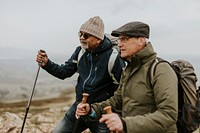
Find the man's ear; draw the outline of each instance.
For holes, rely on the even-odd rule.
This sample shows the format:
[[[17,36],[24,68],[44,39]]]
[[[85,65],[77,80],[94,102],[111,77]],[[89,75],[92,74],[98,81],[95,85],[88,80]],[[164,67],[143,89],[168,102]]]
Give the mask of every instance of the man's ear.
[[[97,42],[99,45],[101,42],[100,38]]]
[[[138,40],[139,40],[139,44],[137,45],[142,46],[146,44],[146,40],[145,37],[139,37]]]

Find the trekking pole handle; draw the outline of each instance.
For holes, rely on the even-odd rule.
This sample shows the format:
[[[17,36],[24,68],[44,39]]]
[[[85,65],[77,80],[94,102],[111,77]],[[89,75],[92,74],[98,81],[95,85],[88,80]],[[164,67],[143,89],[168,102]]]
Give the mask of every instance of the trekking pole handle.
[[[111,106],[108,106],[106,107],[102,110],[106,111],[107,114],[111,114],[112,113],[112,109]],[[115,133],[112,131],[110,131],[110,133]],[[117,131],[117,133],[118,133],[118,132]]]
[[[87,99],[89,95],[88,93],[83,93],[82,96],[83,94],[82,102],[84,105],[87,101]]]
[[[81,103],[85,104],[87,101],[87,99],[89,95],[88,93],[84,93],[82,94],[83,98],[82,96],[82,102]],[[76,118],[79,119],[81,117],[78,115],[76,115]]]
[[[112,113],[112,109],[111,106],[108,106],[106,107],[102,110],[106,111],[107,114],[111,114]]]
[[[40,50],[41,53],[46,53],[46,51],[41,49]],[[43,61],[39,62],[41,63],[38,63],[39,66],[42,66]]]
[[[102,110],[106,111],[107,114],[111,114],[112,113],[112,109],[111,106],[108,106],[106,107]],[[117,133],[125,133],[122,131],[115,131]],[[109,133],[114,133],[114,131],[112,131]]]
[[[45,53],[45,50],[40,49],[40,52]]]

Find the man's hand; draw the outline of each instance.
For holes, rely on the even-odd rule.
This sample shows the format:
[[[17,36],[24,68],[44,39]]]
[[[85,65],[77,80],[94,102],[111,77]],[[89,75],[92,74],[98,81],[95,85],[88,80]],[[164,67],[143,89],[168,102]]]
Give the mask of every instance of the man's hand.
[[[37,55],[36,60],[40,65],[41,66],[45,66],[46,65],[48,61],[48,57],[46,53],[40,50],[39,50]]]
[[[110,131],[116,131],[118,133],[122,133],[123,131],[123,125],[121,120],[117,114],[116,113],[113,113],[109,114],[103,114],[100,120],[98,121],[103,122],[105,122],[106,123],[108,128],[109,128]]]
[[[87,115],[89,113],[90,109],[90,107],[88,103],[79,103],[77,106],[76,113],[76,117],[77,119],[79,115],[80,116]]]

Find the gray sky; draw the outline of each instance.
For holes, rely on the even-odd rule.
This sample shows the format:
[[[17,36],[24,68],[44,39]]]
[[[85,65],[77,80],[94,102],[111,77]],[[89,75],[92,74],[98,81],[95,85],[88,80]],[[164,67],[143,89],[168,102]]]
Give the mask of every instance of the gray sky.
[[[79,45],[78,34],[77,34],[81,25],[91,17],[99,15],[103,19],[105,26],[105,32],[109,33],[113,30],[128,22],[137,20],[149,24],[151,28],[150,40],[158,54],[163,55],[169,54],[172,55],[189,55],[200,56],[200,43],[200,0],[97,0],[22,0],[0,0],[0,49],[4,50],[1,56],[18,56],[14,54],[19,50],[24,50],[28,51],[25,56],[30,56],[29,54],[34,53],[36,54],[37,50],[41,48],[45,50],[50,54],[70,54],[74,51],[75,47]]]

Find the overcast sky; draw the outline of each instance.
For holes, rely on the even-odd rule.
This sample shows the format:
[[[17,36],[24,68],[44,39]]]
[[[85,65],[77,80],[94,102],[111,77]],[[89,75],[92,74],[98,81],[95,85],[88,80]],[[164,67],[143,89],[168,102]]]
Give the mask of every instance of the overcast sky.
[[[128,22],[135,21],[141,21],[149,24],[151,29],[150,40],[158,54],[163,55],[167,54],[174,55],[189,55],[200,56],[200,0],[0,0],[0,49],[8,49],[17,51],[20,49],[28,51],[31,53],[36,53],[39,48],[43,49],[52,54],[70,54],[74,51],[75,47],[79,45],[78,32],[81,25],[91,17],[95,16],[99,16],[103,19],[105,26],[105,32],[109,33],[113,30]],[[4,51],[5,56],[11,55],[16,56],[14,52],[11,53]]]

